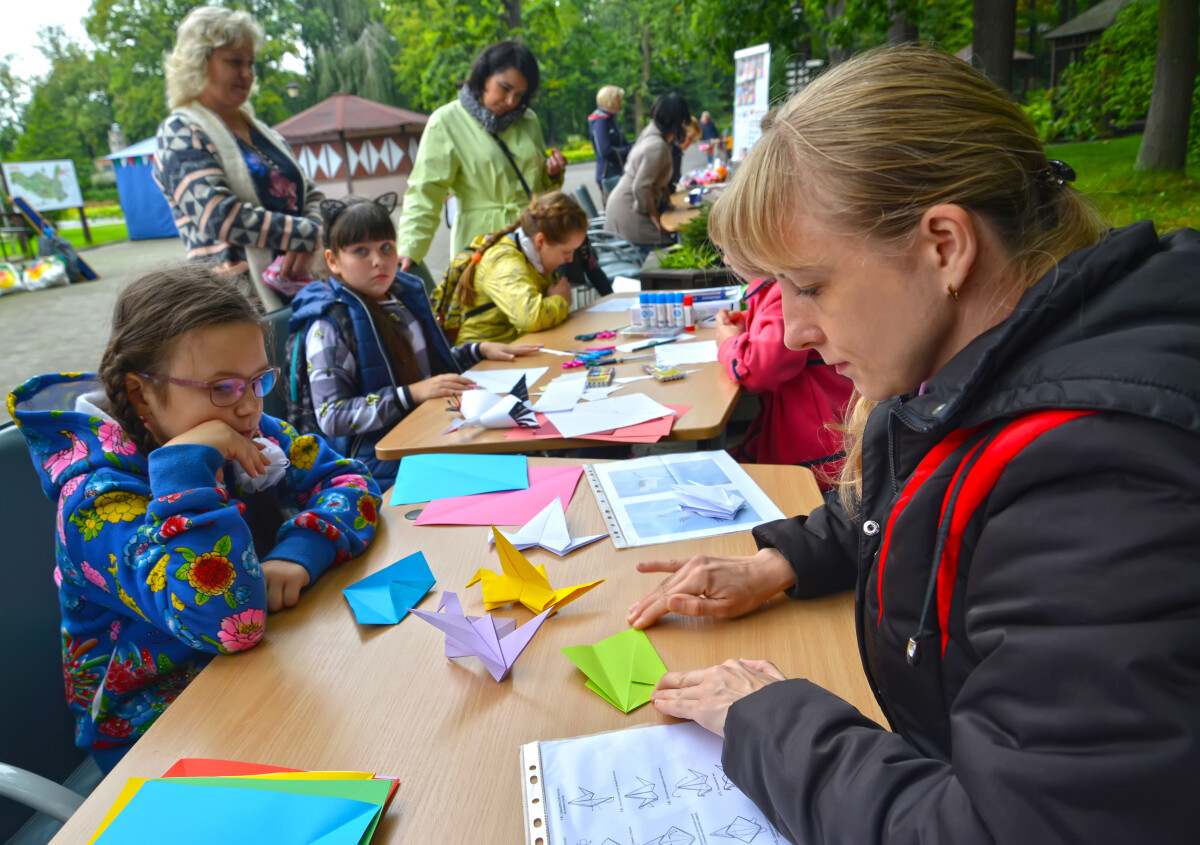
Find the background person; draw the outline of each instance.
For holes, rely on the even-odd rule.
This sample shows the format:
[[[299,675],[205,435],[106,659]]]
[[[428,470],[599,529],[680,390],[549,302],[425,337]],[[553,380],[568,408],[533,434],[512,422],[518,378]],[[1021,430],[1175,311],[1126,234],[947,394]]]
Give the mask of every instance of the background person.
[[[283,301],[262,282],[263,271],[279,256],[278,274],[285,279],[305,278],[320,226],[318,206],[323,194],[304,175],[283,138],[255,118],[248,101],[255,84],[255,58],[265,39],[262,28],[245,12],[207,6],[192,9],[178,27],[176,44],[166,61],[167,100],[172,111],[158,129],[153,175],[171,208],[189,260],[213,263],[220,273],[248,272],[266,311],[282,307]]]
[[[623,172],[625,161],[632,147],[626,139],[617,119],[623,104],[624,90],[614,85],[608,85],[601,88],[596,95],[597,108],[588,118],[589,133],[595,154],[596,173],[595,178],[604,202]]]
[[[400,270],[407,272],[414,262],[423,260],[438,226],[445,196],[452,190],[458,202],[452,230],[450,258],[465,249],[476,236],[500,230],[513,222],[532,196],[562,185],[566,161],[559,149],[552,149],[547,157],[540,123],[529,105],[540,87],[539,63],[527,47],[513,39],[491,45],[479,54],[456,100],[435,110],[426,126],[403,200],[403,209],[397,225],[397,248],[400,254]]]
[[[629,154],[625,171],[606,204],[605,229],[616,233],[640,247],[645,254],[672,242],[671,234],[663,229],[660,219],[660,209],[672,192],[673,161],[671,148],[672,142],[684,140],[690,115],[686,101],[679,95],[672,92],[659,97],[652,106],[650,123],[642,132]]]
[[[1200,764],[1200,497],[1200,233],[1186,230],[1160,238],[1146,221],[1107,234],[1085,200],[1070,187],[1071,169],[1047,158],[1028,119],[1011,99],[965,62],[924,47],[876,50],[833,68],[793,98],[750,152],[709,218],[712,237],[739,274],[779,279],[788,347],[817,350],[862,396],[849,423],[843,503],[756,528],[757,556],[643,564],[640,569],[675,573],[631,609],[631,623],[642,628],[667,610],[729,617],[750,611],[783,588],[800,598],[856,587],[857,626],[867,680],[894,732],[885,731],[836,696],[757,660],[665,675],[654,694],[656,708],[724,734],[723,771],[793,842],[1187,842],[1195,838],[1195,790]]]
[[[521,335],[548,329],[567,321],[572,300],[571,284],[565,276],[556,276],[555,271],[570,260],[585,238],[588,222],[586,213],[573,199],[561,192],[552,192],[533,200],[514,224],[488,236],[479,247],[480,261],[467,265],[458,283],[464,317],[456,339],[461,343],[488,341],[507,343]]]
[[[716,125],[708,111],[703,111],[700,120],[701,132],[700,139],[707,156],[707,164],[711,166],[714,161],[714,156],[717,152],[715,144],[721,136],[721,132]]]

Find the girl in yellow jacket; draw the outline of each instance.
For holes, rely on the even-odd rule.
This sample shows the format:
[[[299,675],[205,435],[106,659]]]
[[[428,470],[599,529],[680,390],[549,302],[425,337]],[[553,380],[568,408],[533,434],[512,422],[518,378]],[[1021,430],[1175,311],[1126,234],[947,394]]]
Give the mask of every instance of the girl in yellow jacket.
[[[559,190],[534,198],[514,224],[488,236],[460,278],[458,288],[464,319],[457,337],[457,343],[508,342],[523,334],[545,330],[561,324],[567,319],[572,299],[570,283],[565,277],[554,279],[554,271],[570,260],[585,238],[588,222],[587,215],[575,201]]]

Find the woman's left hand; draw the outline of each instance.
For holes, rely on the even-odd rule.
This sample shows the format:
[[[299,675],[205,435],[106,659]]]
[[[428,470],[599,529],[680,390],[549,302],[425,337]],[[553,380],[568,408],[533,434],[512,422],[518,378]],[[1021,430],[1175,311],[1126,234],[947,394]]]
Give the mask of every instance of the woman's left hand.
[[[288,280],[298,280],[308,276],[311,253],[290,250],[285,253],[280,270],[280,278]]]
[[[271,559],[261,563],[266,588],[269,612],[275,612],[287,607],[292,607],[298,603],[301,590],[309,584],[311,579],[307,569],[299,564],[291,561]]]
[[[546,163],[547,174],[552,178],[556,177],[564,170],[567,163],[565,157],[559,149],[555,148],[550,150]]]
[[[730,705],[771,683],[785,679],[784,675],[770,662],[761,660],[730,660],[720,665],[701,670],[686,672],[669,672],[659,680],[652,695],[652,703],[659,712],[678,718],[691,719],[718,736],[724,736],[724,727]]]
[[[497,361],[510,361],[519,356],[526,356],[535,354],[541,350],[544,344],[527,344],[515,345],[492,342],[482,342],[480,346],[480,352],[485,359]]]

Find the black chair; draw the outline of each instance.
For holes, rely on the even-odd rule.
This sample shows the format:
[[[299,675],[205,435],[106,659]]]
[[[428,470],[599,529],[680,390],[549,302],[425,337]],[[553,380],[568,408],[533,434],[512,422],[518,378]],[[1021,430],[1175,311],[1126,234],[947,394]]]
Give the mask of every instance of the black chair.
[[[0,651],[0,671],[6,679],[6,713],[15,729],[0,731],[0,841],[5,841],[24,825],[20,841],[46,841],[49,836],[28,835],[34,826],[52,832],[58,825],[50,819],[35,815],[35,808],[64,821],[101,778],[100,770],[88,755],[73,744],[74,723],[66,704],[62,664],[61,614],[53,575],[54,565],[55,506],[45,497],[22,434],[11,422],[0,427],[0,507],[0,527],[6,540],[0,556],[0,577],[5,585],[0,594],[0,638],[11,646]],[[59,784],[74,788],[75,795]]]
[[[292,309],[290,305],[267,314],[266,318],[271,328],[271,348],[270,363],[281,368],[281,376],[274,390],[263,399],[264,413],[275,418],[286,420],[286,396],[288,388],[289,362],[285,360],[285,349],[288,336],[288,322],[292,314]]]

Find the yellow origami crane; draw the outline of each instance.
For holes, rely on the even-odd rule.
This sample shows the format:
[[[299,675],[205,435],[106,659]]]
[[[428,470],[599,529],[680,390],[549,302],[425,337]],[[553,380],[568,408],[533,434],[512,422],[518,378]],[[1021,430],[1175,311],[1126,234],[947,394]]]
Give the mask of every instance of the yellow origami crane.
[[[533,567],[504,535],[493,526],[493,532],[502,567],[503,574],[499,575],[488,569],[479,569],[466,587],[481,581],[485,606],[488,611],[518,601],[534,613],[539,614],[552,607],[558,609],[584,594],[606,579],[556,590],[550,587],[544,566]]]

